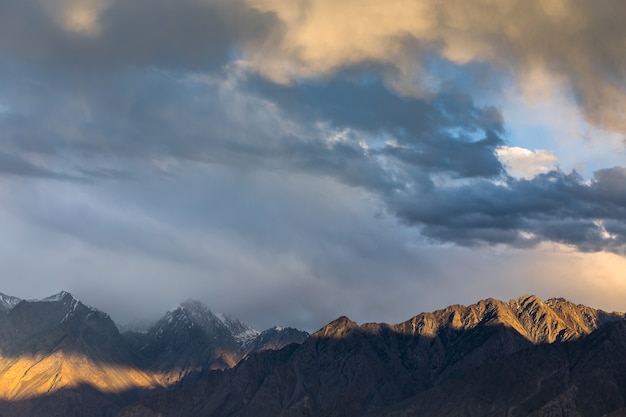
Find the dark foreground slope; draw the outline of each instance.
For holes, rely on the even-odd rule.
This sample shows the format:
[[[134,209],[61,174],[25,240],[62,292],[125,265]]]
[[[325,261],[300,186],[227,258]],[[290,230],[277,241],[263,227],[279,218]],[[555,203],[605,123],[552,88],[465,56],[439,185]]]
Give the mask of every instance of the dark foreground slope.
[[[489,299],[468,307],[454,306],[432,313],[421,314],[399,325],[367,324],[360,326],[343,316],[314,334],[301,345],[291,345],[281,350],[254,354],[231,370],[210,373],[193,385],[141,400],[118,413],[117,417],[194,416],[316,417],[352,416],[393,417],[406,416],[626,416],[626,326],[622,314],[611,314],[557,299],[544,302],[530,295],[507,303]]]

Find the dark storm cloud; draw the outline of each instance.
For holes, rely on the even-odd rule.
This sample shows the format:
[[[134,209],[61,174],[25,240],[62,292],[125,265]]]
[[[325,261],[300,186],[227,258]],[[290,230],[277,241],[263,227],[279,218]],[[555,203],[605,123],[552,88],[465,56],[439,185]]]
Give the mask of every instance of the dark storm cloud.
[[[429,100],[398,98],[372,77],[365,80],[338,77],[323,83],[307,83],[282,86],[259,80],[253,81],[252,86],[263,97],[278,105],[287,115],[303,124],[320,122],[338,129],[354,129],[354,138],[330,146],[311,148],[304,154],[311,158],[306,164],[309,169],[334,176],[344,182],[363,187],[379,196],[387,204],[387,209],[405,223],[418,227],[423,235],[438,242],[450,242],[467,246],[502,244],[528,248],[546,240],[574,246],[583,251],[608,251],[623,254],[626,242],[622,220],[626,218],[626,201],[622,190],[626,189],[625,169],[618,167],[597,171],[587,184],[575,171],[568,174],[557,170],[526,180],[503,175],[504,169],[493,152],[504,143],[501,135],[504,129],[502,118],[495,108],[479,108],[465,95],[442,94]],[[437,185],[437,176],[443,173],[450,175],[451,180]],[[368,150],[358,149],[354,144],[363,139],[371,146]],[[376,138],[394,138],[395,143],[377,144]],[[341,157],[342,163],[331,163]]]
[[[371,74],[360,73],[352,74],[348,73],[320,83],[311,82],[286,86],[275,84],[258,78],[248,84],[251,89],[280,106],[287,115],[304,123],[322,122],[338,129],[355,129],[368,144],[370,156],[392,157],[400,162],[431,172],[447,172],[456,177],[496,177],[505,170],[494,153],[495,148],[505,143],[501,136],[504,130],[502,115],[493,107],[482,108],[475,105],[469,96],[454,91],[444,92],[428,100],[399,97],[388,89],[381,79]],[[392,139],[393,146],[384,143]]]
[[[502,243],[520,247],[531,246],[542,241],[552,241],[574,246],[583,251],[598,251],[605,250],[623,254],[626,246],[626,235],[623,221],[626,217],[626,206],[622,190],[626,187],[626,178],[622,167],[598,171],[591,183],[585,183],[577,173],[567,174],[557,171],[539,175],[530,180],[510,179],[504,184],[482,181],[464,186],[441,188],[424,195],[403,194],[388,204],[401,219],[410,224],[421,225],[422,234],[438,241],[457,243],[463,245],[497,244]]]
[[[622,192],[625,182],[622,168],[598,171],[589,185],[578,176],[557,171],[525,181],[508,177],[494,150],[505,143],[503,118],[494,107],[477,107],[469,96],[451,90],[426,100],[396,96],[377,76],[349,73],[334,79],[283,86],[251,76],[229,76],[219,72],[207,78],[188,76],[185,72],[149,69],[127,72],[113,80],[67,92],[66,86],[47,85],[37,99],[14,96],[13,107],[0,121],[14,151],[34,152],[46,155],[79,155],[77,172],[94,179],[133,179],[132,170],[164,158],[223,165],[242,170],[273,170],[327,176],[371,192],[384,202],[388,211],[432,240],[469,246],[503,244],[527,248],[545,240],[569,244],[586,251],[608,250],[622,253],[625,236],[619,222],[625,206]],[[91,163],[91,159],[123,160],[120,170]],[[92,234],[85,234],[85,240],[98,245]],[[79,236],[83,232],[70,227],[68,233]],[[113,242],[110,235],[104,241]]]

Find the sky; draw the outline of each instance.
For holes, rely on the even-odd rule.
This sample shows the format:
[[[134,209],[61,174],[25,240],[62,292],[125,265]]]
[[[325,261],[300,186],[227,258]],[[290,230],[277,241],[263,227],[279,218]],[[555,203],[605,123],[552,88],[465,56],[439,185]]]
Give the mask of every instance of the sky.
[[[342,314],[360,322],[400,322],[422,312],[492,297],[506,300],[533,293],[543,298],[561,297],[607,310],[626,311],[626,25],[626,3],[620,0],[593,2],[578,0],[387,0],[20,0],[0,0],[0,239],[1,292],[30,300],[66,290],[123,323],[138,319],[154,319],[185,299],[199,299],[214,311],[228,313],[262,330],[277,324],[313,331]]]

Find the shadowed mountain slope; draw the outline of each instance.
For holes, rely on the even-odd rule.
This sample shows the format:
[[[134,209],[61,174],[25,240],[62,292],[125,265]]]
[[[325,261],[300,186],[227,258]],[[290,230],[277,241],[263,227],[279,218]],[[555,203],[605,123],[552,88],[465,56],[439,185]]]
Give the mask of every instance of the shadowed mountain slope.
[[[308,416],[312,417],[351,416],[534,416],[567,415],[600,416],[610,412],[619,413],[626,400],[626,360],[626,327],[621,313],[608,313],[558,299],[542,301],[532,295],[507,302],[489,299],[467,307],[457,305],[431,313],[424,313],[397,325],[368,323],[360,326],[345,317],[341,317],[314,334],[302,344],[290,346],[279,351],[263,352],[252,355],[231,370],[210,373],[193,385],[144,400],[121,411],[118,417],[163,415],[175,417],[224,416]]]

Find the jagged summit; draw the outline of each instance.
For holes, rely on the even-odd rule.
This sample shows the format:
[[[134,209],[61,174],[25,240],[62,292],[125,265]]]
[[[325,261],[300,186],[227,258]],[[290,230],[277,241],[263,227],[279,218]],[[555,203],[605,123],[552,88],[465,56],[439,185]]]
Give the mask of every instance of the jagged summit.
[[[233,415],[266,417],[275,416],[365,416],[388,417],[421,416],[531,416],[535,417],[566,416],[626,416],[626,359],[626,321],[623,313],[608,313],[557,298],[542,300],[538,296],[526,295],[507,301],[488,298],[467,306],[453,305],[439,310],[419,314],[400,324],[372,323],[358,324],[344,315],[333,321],[299,345],[292,345],[277,352],[257,352],[229,372],[209,374],[192,389],[186,389],[146,402],[153,414],[129,413],[122,417],[151,417],[159,415],[228,417]],[[283,331],[269,328],[262,335]]]
[[[86,322],[96,318],[105,320],[113,323],[109,315],[91,306],[84,303],[69,292],[65,291],[61,291],[61,292],[39,300],[28,300],[28,303],[59,304],[64,312],[64,315],[60,322],[63,323],[69,321],[75,321]]]
[[[249,343],[257,337],[259,332],[242,322],[228,315],[221,313],[214,313],[200,301],[189,299],[168,311],[163,318],[158,321],[155,326],[157,334],[162,335],[167,332],[176,332],[195,328],[211,337],[225,337],[233,339],[238,345],[243,346]]]
[[[419,335],[434,338],[444,332],[465,332],[482,326],[500,326],[511,329],[533,344],[573,340],[589,334],[606,323],[626,318],[625,313],[615,312],[611,313],[574,303],[562,298],[551,298],[545,301],[534,295],[525,295],[507,302],[489,298],[468,306],[460,305],[452,305],[443,309],[417,315],[409,320],[395,325],[385,325],[402,334]],[[368,332],[378,332],[382,325],[374,323],[367,323],[360,326],[343,315],[313,334],[314,336],[340,338],[357,329]]]
[[[110,317],[105,313],[93,307],[83,303],[69,292],[65,291],[60,291],[59,293],[39,299],[24,299],[0,293],[0,311],[20,316],[24,314],[28,315],[28,312],[34,309],[44,309],[49,312],[46,315],[46,322],[53,321],[56,316],[60,317],[57,323],[63,323],[71,319],[85,320],[97,317],[110,320]],[[36,305],[41,305],[41,307],[36,307]]]
[[[60,291],[59,293],[40,299],[34,299],[24,300],[20,298],[0,293],[0,311],[9,311],[22,301],[33,302],[58,302],[65,301],[69,302],[72,300],[81,301],[76,298],[70,293],[66,291]]]
[[[543,300],[531,294],[507,301],[489,298],[468,306],[456,305],[418,315],[400,324],[368,323],[360,325],[343,315],[309,337],[308,333],[278,326],[265,330],[246,345],[238,335],[250,327],[228,315],[216,314],[199,301],[188,300],[165,313],[146,333],[119,333],[110,319],[103,318],[68,293],[61,293],[41,301],[22,301],[0,316],[0,363],[5,371],[0,370],[0,394],[15,398],[36,398],[33,403],[38,406],[42,393],[52,393],[61,388],[69,388],[73,406],[81,408],[84,391],[71,384],[82,383],[102,390],[110,386],[133,388],[167,386],[167,391],[143,402],[147,415],[132,408],[115,417],[152,417],[156,415],[198,416],[265,415],[329,415],[395,417],[403,415],[529,415],[545,417],[551,415],[604,415],[626,404],[615,388],[623,385],[626,362],[626,321],[623,313],[608,313],[558,298]],[[569,413],[576,390],[580,390],[578,408],[584,411],[587,398],[615,401],[596,413]],[[53,409],[61,410],[57,415],[69,415],[61,391]],[[565,407],[560,414],[549,414],[554,403]],[[128,404],[127,400],[116,397],[116,408]],[[0,414],[9,417],[33,414],[6,414],[0,402]],[[96,415],[84,410],[70,415]],[[545,406],[547,414],[531,413]]]

